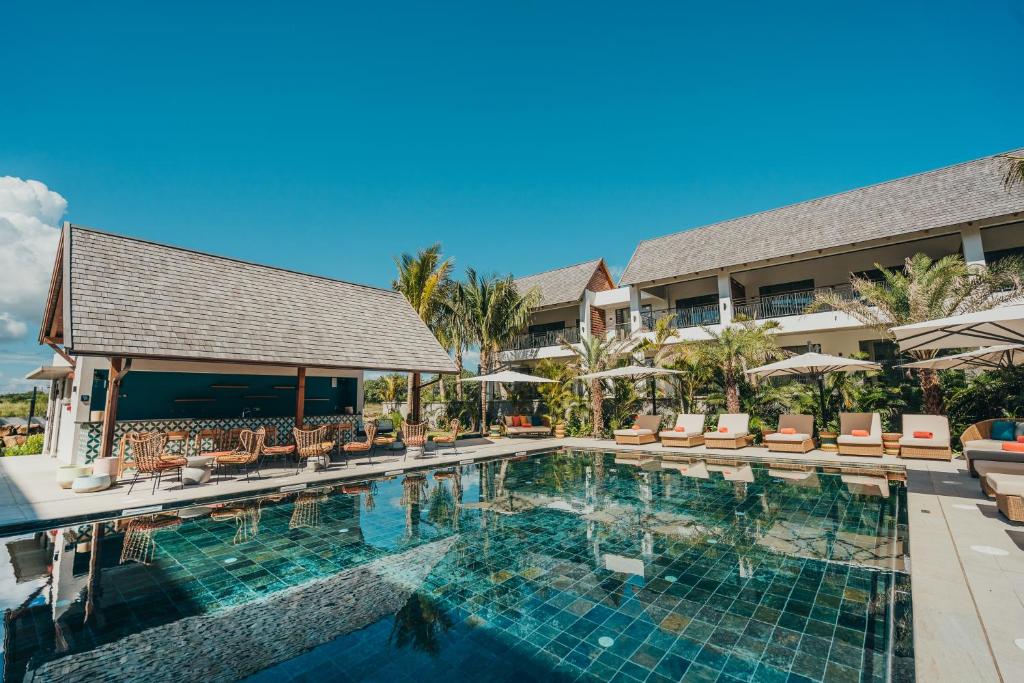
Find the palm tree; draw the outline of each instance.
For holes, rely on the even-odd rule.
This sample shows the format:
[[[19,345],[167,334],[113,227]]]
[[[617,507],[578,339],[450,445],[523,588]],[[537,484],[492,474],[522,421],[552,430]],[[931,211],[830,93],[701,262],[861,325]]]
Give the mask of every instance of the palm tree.
[[[781,357],[782,353],[772,332],[780,326],[776,320],[758,324],[752,321],[741,321],[717,332],[707,327],[702,328],[712,339],[698,343],[697,348],[702,362],[713,367],[717,367],[721,373],[727,413],[740,413],[740,400],[739,387],[744,378],[745,370],[753,366],[757,366]]]
[[[466,281],[461,284],[461,295],[464,299],[467,329],[471,337],[463,341],[478,344],[480,355],[480,374],[487,374],[491,372],[494,357],[503,346],[519,335],[529,322],[531,311],[539,302],[540,294],[536,289],[524,294],[518,290],[511,276],[481,275],[469,267],[466,272]],[[480,405],[481,409],[481,430],[486,428],[488,401],[486,388],[481,387]]]
[[[453,352],[457,372],[456,378],[461,380],[464,369],[463,355],[474,339],[473,327],[465,287],[462,283],[450,279],[443,290],[439,305],[435,331],[443,347]],[[456,381],[455,386],[456,398],[461,401],[463,397],[463,388],[461,382]]]
[[[673,374],[666,378],[674,385],[680,404],[680,411],[686,413],[692,413],[697,403],[697,397],[701,390],[713,380],[714,368],[703,361],[696,345],[687,344],[678,351],[672,361],[665,366],[669,369],[680,371],[684,374]]]
[[[1008,191],[1013,189],[1018,186],[1024,187],[1024,156],[1012,154],[999,155],[1007,161],[1007,169],[1003,181],[1004,186]]]
[[[953,255],[934,260],[921,252],[906,259],[903,269],[889,269],[875,264],[883,277],[879,282],[856,276],[851,277],[851,285],[856,297],[848,300],[832,291],[820,292],[809,310],[831,309],[844,312],[866,325],[873,327],[886,338],[895,341],[891,328],[970,312],[990,309],[1024,296],[1024,282],[1021,277],[1021,264],[1017,259],[1006,258],[987,267],[969,266],[960,255]],[[918,375],[923,397],[924,409],[928,414],[942,414],[943,398],[936,371],[921,368]],[[909,354],[920,360],[933,357],[936,351],[913,351]]]
[[[395,260],[398,273],[392,284],[393,289],[402,293],[422,320],[433,329],[437,321],[437,316],[442,293],[447,283],[452,265],[452,259],[442,259],[440,243],[436,243],[414,254],[403,253]],[[418,396],[419,394],[420,374],[413,372],[408,377],[408,410],[410,419],[416,419],[419,414]]]
[[[574,353],[572,365],[578,375],[600,372],[611,368],[618,361],[619,357],[628,351],[632,343],[628,340],[607,339],[598,335],[586,336],[579,344],[562,343],[563,348]],[[592,437],[601,438],[604,423],[603,408],[603,387],[600,379],[592,378],[586,381],[591,400],[592,422]]]

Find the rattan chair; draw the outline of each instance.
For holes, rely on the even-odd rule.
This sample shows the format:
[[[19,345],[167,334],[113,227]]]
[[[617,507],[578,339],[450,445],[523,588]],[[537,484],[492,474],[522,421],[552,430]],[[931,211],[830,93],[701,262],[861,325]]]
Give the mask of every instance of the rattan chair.
[[[325,439],[326,427],[319,427],[311,430],[306,430],[297,428],[293,429],[296,445],[296,453],[298,457],[296,475],[301,469],[302,463],[312,458],[323,458],[325,470],[329,464],[329,454],[335,444]]]
[[[259,467],[264,451],[265,431],[262,427],[255,431],[249,430],[241,430],[238,437],[240,445],[238,449],[211,454],[214,458],[214,463],[218,470],[233,466],[240,471],[245,470],[246,481],[250,481],[249,474],[251,466],[255,466],[257,478],[261,478]]]
[[[365,433],[365,441],[353,441],[342,445],[342,449],[345,454],[352,455],[360,453],[368,453],[368,462],[372,463],[372,454],[376,433],[376,424],[373,422],[367,422],[364,429]]]
[[[195,438],[193,453],[196,455],[206,455],[209,453],[221,451],[226,448],[224,441],[225,439],[223,430],[212,428],[200,430]]]
[[[188,454],[188,444],[190,437],[188,430],[181,430],[179,431],[172,431],[166,432],[167,440],[165,451],[166,455],[173,457],[186,457]]]
[[[159,485],[163,472],[177,470],[180,481],[182,468],[187,465],[187,460],[183,457],[173,457],[166,454],[165,449],[167,438],[166,434],[160,433],[147,434],[131,433],[124,436],[131,450],[135,470],[135,474],[128,491],[129,496],[135,484],[142,474],[149,474],[153,481],[153,495]]]
[[[459,419],[452,419],[450,423],[450,432],[447,434],[438,435],[433,438],[434,444],[446,444],[451,446],[454,453],[458,453],[457,446],[457,441],[461,426]]]

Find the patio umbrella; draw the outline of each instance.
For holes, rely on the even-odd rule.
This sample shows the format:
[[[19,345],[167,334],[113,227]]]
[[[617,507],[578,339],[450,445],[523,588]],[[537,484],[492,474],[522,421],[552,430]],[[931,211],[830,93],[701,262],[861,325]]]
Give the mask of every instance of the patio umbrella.
[[[852,372],[872,370],[880,370],[882,366],[873,362],[844,357],[810,352],[747,370],[746,374],[759,377],[811,375],[816,378],[819,391],[819,401],[823,426],[827,420],[827,414],[824,381],[825,374],[835,372]]]
[[[1024,344],[1013,344],[978,348],[974,350],[953,355],[938,357],[904,364],[900,367],[937,370],[956,369],[969,369],[973,368],[990,369],[1002,368],[1024,364]]]
[[[637,379],[648,378],[653,379],[658,376],[673,374],[686,374],[682,371],[674,370],[649,366],[630,365],[582,375],[578,379],[630,378]],[[656,388],[652,380],[651,394],[652,408],[657,413],[656,394]]]
[[[1024,305],[1012,305],[971,313],[891,328],[902,351],[909,351],[972,347],[997,344],[1024,344]]]
[[[508,370],[495,373],[460,379],[459,382],[496,382],[515,383],[519,382],[532,383],[548,383],[557,381],[546,378]]]

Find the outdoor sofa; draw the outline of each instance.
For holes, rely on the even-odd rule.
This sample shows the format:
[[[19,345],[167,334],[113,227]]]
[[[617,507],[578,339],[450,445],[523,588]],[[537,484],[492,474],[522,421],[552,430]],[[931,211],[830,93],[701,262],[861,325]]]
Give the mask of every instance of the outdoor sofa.
[[[769,451],[777,452],[806,453],[814,448],[813,432],[814,422],[813,416],[800,414],[786,414],[780,416],[777,431],[764,436],[764,442]]]
[[[528,416],[505,416],[504,419],[506,435],[510,437],[517,436],[550,436],[552,432],[551,428],[546,419]]]
[[[661,431],[659,435],[662,446],[681,447],[692,447],[704,444],[704,428],[705,416],[701,414],[678,414],[674,429]]]
[[[1016,522],[1024,522],[1024,475],[1001,473],[992,473],[985,476],[989,488],[996,499],[998,509],[1008,520]]]
[[[878,413],[840,413],[840,434],[837,439],[839,455],[875,456],[880,458],[883,454],[881,418]]]
[[[950,444],[949,423],[947,417],[940,415],[917,415],[907,414],[902,417],[902,436],[899,440],[901,457],[909,458],[952,460],[952,453]]]
[[[960,437],[965,458],[972,476],[978,477],[975,465],[976,461],[1009,462],[1024,462],[1024,451],[1010,450],[1018,448],[1016,445],[1003,447],[1005,443],[1017,443],[1017,436],[1024,436],[1024,422],[1017,418],[999,418],[985,420],[968,427]],[[1009,425],[1014,425],[1011,433]]]
[[[639,445],[656,442],[661,418],[659,415],[641,415],[636,418],[632,428],[614,430],[613,434],[617,445]]]
[[[750,443],[749,426],[749,414],[744,413],[732,414],[727,413],[719,415],[717,430],[704,433],[705,445],[709,448],[738,449],[745,447]]]

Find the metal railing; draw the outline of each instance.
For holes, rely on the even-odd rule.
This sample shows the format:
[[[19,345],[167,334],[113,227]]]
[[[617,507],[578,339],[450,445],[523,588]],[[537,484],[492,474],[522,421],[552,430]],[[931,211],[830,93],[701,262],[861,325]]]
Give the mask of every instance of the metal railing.
[[[653,330],[657,321],[667,317],[672,319],[671,328],[679,329],[704,325],[712,325],[720,323],[720,312],[718,304],[707,305],[677,309],[666,309],[654,310],[641,313],[643,329],[649,331]]]
[[[815,299],[816,295],[821,292],[834,292],[844,299],[851,300],[857,298],[850,285],[844,284],[759,297],[752,297],[744,299],[735,299],[734,304],[734,317],[743,317],[754,320],[802,315]],[[821,307],[821,312],[830,309]]]
[[[614,338],[617,339],[622,340],[630,338],[632,333],[632,328],[630,322],[624,323],[616,323],[612,331]]]
[[[549,346],[561,346],[562,342],[571,343],[578,343],[580,339],[578,327],[569,327],[564,329],[520,335],[503,347],[503,351],[534,349]]]

